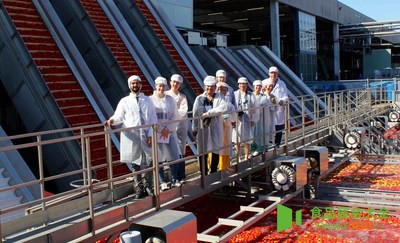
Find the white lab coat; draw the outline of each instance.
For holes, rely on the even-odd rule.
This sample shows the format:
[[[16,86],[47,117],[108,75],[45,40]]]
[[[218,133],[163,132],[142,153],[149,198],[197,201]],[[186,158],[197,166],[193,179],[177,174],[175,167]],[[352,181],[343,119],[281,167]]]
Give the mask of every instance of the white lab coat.
[[[209,126],[202,131],[200,119],[195,117],[201,116],[207,111],[212,115],[225,112],[227,111],[227,104],[223,95],[219,93],[215,93],[214,95],[212,107],[208,111],[204,101],[207,99],[207,95],[204,93],[196,97],[193,107],[193,114],[194,120],[192,124],[192,130],[198,132],[197,139],[197,148],[199,154],[205,152],[210,151],[217,154],[220,154],[221,147],[223,146],[223,132],[222,115],[219,115],[212,117]]]
[[[284,125],[285,123],[285,108],[286,107],[278,105],[279,101],[283,101],[284,104],[287,104],[289,100],[287,88],[285,84],[282,80],[278,79],[277,83],[275,84],[274,88],[271,93],[275,96],[277,104],[275,120],[275,125]]]
[[[259,146],[263,146],[264,142],[263,143],[264,134],[262,133],[266,133],[267,128],[270,124],[269,122],[268,124],[269,115],[269,111],[268,113],[266,112],[268,108],[264,108],[269,104],[269,100],[268,100],[266,95],[262,93],[258,95],[257,95],[253,93],[256,99],[256,107],[258,108],[255,113],[253,132],[254,136],[254,142]],[[265,141],[265,144],[268,145],[268,141]],[[264,126],[265,128],[262,127]]]
[[[261,137],[257,138],[258,134],[264,134],[261,136],[265,138],[265,143],[268,147],[270,141],[274,141],[275,126],[276,106],[270,101],[270,97],[267,94],[263,93],[258,96],[256,96],[257,106],[258,107],[256,116],[257,118],[254,127],[254,133],[255,137],[254,139],[256,144],[261,146],[263,145],[263,141]],[[264,123],[264,132],[262,126]],[[264,115],[264,121],[262,120]]]
[[[242,116],[238,116],[238,121],[235,128],[233,129],[232,136],[232,142],[236,143],[236,137],[238,137],[238,142],[244,142],[244,140],[246,144],[251,144],[253,137],[253,130],[250,122],[254,122],[256,117],[255,114],[256,113],[255,109],[251,109],[256,107],[256,102],[255,97],[253,93],[248,91],[244,94],[239,90],[234,92],[237,110],[239,115],[240,110],[245,109]]]
[[[179,92],[178,93],[177,95],[173,93],[171,90],[167,91],[166,90],[166,94],[171,96],[175,101],[177,105],[179,117],[179,119],[183,119],[187,118],[188,106],[188,104],[187,99],[185,95]],[[177,124],[177,128],[176,133],[177,133],[178,143],[180,150],[181,155],[185,155],[186,146],[187,132],[188,134],[189,125],[188,121],[182,121]]]
[[[228,86],[228,92],[225,99],[226,101],[232,103],[230,104],[234,105],[234,108],[237,109],[236,103],[237,104],[235,99],[234,92],[233,88],[230,86]]]
[[[267,102],[268,108],[264,109],[264,110],[266,113],[266,117],[267,121],[265,122],[269,125],[266,126],[267,142],[272,141],[276,141],[274,140],[275,132],[275,125],[276,115],[277,105],[273,104],[270,100],[271,97],[267,94],[265,94],[267,98]]]
[[[109,119],[113,119],[113,125],[117,125],[122,124],[123,128],[135,127],[137,126],[155,124],[158,122],[153,103],[150,98],[141,93],[138,95],[139,99],[139,105],[136,98],[136,94],[130,93],[129,95],[121,99],[117,106],[114,115]],[[143,151],[148,162],[152,160],[152,148],[147,145],[147,138],[152,136],[152,127],[140,129],[132,129],[132,131],[125,131],[121,133],[120,154],[120,161],[126,163],[133,163],[141,166],[143,159]]]
[[[176,133],[177,126],[177,122],[173,122],[180,118],[179,117],[177,106],[175,101],[172,97],[168,95],[164,95],[162,98],[158,97],[155,92],[151,97],[155,108],[155,112],[157,115],[158,124],[156,132],[160,134],[163,129],[169,130],[170,134],[168,143],[162,143],[159,139],[158,146],[161,153],[159,157],[161,161],[171,161],[179,159],[180,151],[178,145],[178,141]]]

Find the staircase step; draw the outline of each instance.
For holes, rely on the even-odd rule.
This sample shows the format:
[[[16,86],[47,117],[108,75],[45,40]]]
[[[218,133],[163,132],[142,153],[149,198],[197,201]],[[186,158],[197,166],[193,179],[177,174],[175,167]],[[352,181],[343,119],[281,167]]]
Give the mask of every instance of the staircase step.
[[[25,28],[35,30],[42,30],[46,29],[45,25],[42,23],[26,22],[22,20],[20,21],[15,21],[14,23],[18,29],[18,27]]]
[[[15,190],[6,190],[8,191],[4,191],[0,192],[0,201],[16,198],[17,197],[15,193]]]
[[[25,209],[21,208],[23,209],[14,210],[11,212],[6,213],[2,213],[0,216],[0,222],[3,223],[14,220],[15,219],[23,217],[25,214]]]
[[[53,95],[56,99],[67,98],[73,97],[80,98],[83,100],[85,100],[85,95],[83,91],[81,90],[53,90],[52,93]]]
[[[49,51],[56,51],[57,49],[58,48],[54,45],[49,44],[35,43],[25,43],[28,49],[30,50],[34,50]]]
[[[32,2],[22,1],[8,1],[7,6],[11,7],[20,8],[26,8],[31,6]]]
[[[9,187],[9,183],[8,185],[10,178],[8,177],[6,178],[2,177],[4,178],[0,178],[0,188],[4,188]]]
[[[18,205],[21,203],[22,196],[18,197],[12,198],[9,199],[3,200],[0,201],[0,209],[3,209]]]

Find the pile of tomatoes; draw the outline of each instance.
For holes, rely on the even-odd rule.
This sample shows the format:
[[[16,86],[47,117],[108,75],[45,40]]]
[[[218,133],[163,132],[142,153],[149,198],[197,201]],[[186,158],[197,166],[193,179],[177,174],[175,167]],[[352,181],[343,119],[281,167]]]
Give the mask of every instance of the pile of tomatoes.
[[[382,190],[400,191],[400,174],[398,173],[400,170],[400,165],[394,164],[385,164],[369,163],[352,163],[348,162],[350,163],[345,163],[337,168],[325,178],[324,177],[323,182],[334,186],[338,186]]]

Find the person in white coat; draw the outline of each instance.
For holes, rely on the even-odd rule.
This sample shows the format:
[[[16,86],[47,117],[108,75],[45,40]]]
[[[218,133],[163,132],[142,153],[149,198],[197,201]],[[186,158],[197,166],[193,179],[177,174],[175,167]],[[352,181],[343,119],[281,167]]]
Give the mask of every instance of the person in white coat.
[[[250,145],[253,141],[253,129],[255,118],[255,112],[256,102],[254,94],[248,90],[248,80],[244,77],[240,77],[238,80],[239,90],[235,91],[234,94],[238,113],[237,114],[238,116],[236,126],[233,130],[232,137],[232,142],[236,143],[236,150],[238,153],[242,142],[244,145],[244,159],[246,160],[250,158]]]
[[[271,66],[269,69],[269,73],[270,77],[266,81],[267,83],[270,79],[273,83],[274,87],[271,93],[275,99],[275,103],[273,103],[277,105],[276,111],[275,122],[275,128],[276,132],[275,139],[275,148],[279,148],[282,138],[282,132],[285,128],[285,105],[289,102],[289,98],[287,88],[284,82],[278,77],[279,71],[277,67]]]
[[[221,151],[220,154],[219,165],[218,169],[221,170],[225,169],[230,167],[231,156],[233,155],[232,144],[232,123],[235,122],[236,118],[235,119],[236,110],[233,104],[232,104],[227,100],[227,96],[228,92],[230,86],[225,82],[218,82],[217,85],[217,91],[225,96],[225,100],[227,101],[227,111],[228,113],[223,114],[223,143],[224,147]]]
[[[233,106],[234,104],[235,109],[237,109],[236,104],[235,98],[234,95],[234,91],[232,87],[228,85],[228,92],[226,92],[225,99],[228,103],[229,101]],[[219,70],[216,72],[216,76],[217,84],[220,83],[227,83],[227,75],[225,71],[223,70]]]
[[[183,80],[182,76],[178,74],[171,75],[170,84],[170,90],[166,91],[166,94],[174,98],[178,109],[179,119],[183,119],[187,118],[188,104],[186,96],[178,91],[181,87]],[[177,130],[176,130],[180,152],[181,158],[185,157],[186,149],[186,141],[188,134],[188,128],[189,124],[188,121],[182,121],[177,124]],[[185,161],[178,163],[178,168],[176,185],[178,186],[183,182],[186,177],[185,166]]]
[[[274,86],[273,81],[268,79],[262,80],[264,93],[266,95],[268,102],[267,101],[268,108],[265,110],[266,114],[266,120],[267,118],[266,124],[267,124],[265,128],[266,130],[267,141],[268,145],[274,145],[275,127],[276,114],[276,110],[277,106],[275,105],[276,103],[276,99],[272,93]]]
[[[151,98],[155,107],[155,111],[157,115],[158,124],[157,128],[158,140],[158,145],[160,152],[160,162],[166,162],[178,160],[180,157],[180,150],[178,144],[178,140],[176,132],[177,126],[177,121],[179,117],[177,106],[175,100],[170,96],[166,94],[167,80],[162,77],[158,77],[155,79],[156,89],[151,97]],[[160,185],[162,191],[169,189],[169,183],[167,183],[164,172],[164,167],[160,167],[159,171]],[[178,165],[174,164],[170,166],[172,185],[170,186],[176,186],[177,179]]]
[[[268,108],[265,107],[269,104],[267,97],[262,91],[262,82],[259,80],[255,80],[253,83],[254,90],[253,93],[255,97],[257,110],[256,110],[255,114],[253,130],[254,137],[254,141],[252,145],[252,156],[257,156],[261,153],[265,152],[267,150],[268,142],[265,138],[266,132],[266,127],[270,124],[267,124],[269,117],[269,112],[265,112]]]
[[[222,116],[217,114],[223,113],[227,111],[227,106],[225,98],[222,94],[216,93],[216,78],[213,76],[207,76],[204,80],[205,89],[204,93],[196,97],[193,107],[193,115],[194,119],[192,125],[192,132],[193,136],[197,137],[197,150],[200,155],[199,160],[200,170],[202,174],[207,175],[207,153],[211,151],[212,156],[210,172],[213,173],[217,171],[220,151],[223,145],[223,127]]]
[[[128,85],[130,90],[130,94],[120,100],[113,116],[108,119],[105,123],[106,126],[118,125],[122,124],[122,128],[127,128],[148,125],[157,123],[157,117],[153,103],[150,98],[141,93],[140,92],[142,86],[140,77],[135,75],[128,77]],[[131,163],[133,172],[138,171],[144,168],[148,168],[153,166],[152,149],[152,129],[151,126],[141,129],[134,129],[121,132],[120,151],[120,160],[124,163]],[[153,181],[152,173],[150,172],[143,177],[140,175],[133,176],[134,183],[135,197],[137,199],[143,198],[146,193],[151,196],[153,195],[152,185]]]

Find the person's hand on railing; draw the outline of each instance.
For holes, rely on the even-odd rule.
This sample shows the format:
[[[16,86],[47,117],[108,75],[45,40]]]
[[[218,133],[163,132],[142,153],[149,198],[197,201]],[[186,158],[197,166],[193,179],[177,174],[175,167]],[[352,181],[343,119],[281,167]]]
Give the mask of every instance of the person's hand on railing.
[[[108,119],[110,120],[105,121],[104,125],[108,127],[112,126],[112,125],[114,121],[113,119]]]

